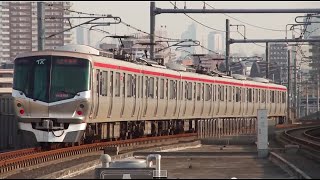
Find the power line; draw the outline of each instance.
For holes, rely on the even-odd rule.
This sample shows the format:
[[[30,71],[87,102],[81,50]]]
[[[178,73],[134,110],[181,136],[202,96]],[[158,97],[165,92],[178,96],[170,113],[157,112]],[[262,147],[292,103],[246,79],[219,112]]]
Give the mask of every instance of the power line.
[[[199,24],[209,29],[221,32],[226,32],[226,31],[221,30],[210,27],[196,20],[187,14],[185,12],[184,15],[186,15],[186,16],[194,21]],[[174,7],[175,8],[179,9],[175,4],[170,1],[169,1]],[[232,32],[234,31],[229,31]]]
[[[68,8],[63,8],[63,10],[70,11],[68,12],[76,13],[80,15],[98,16],[106,16],[108,15],[102,14],[90,13],[82,12],[74,10],[66,9]],[[128,27],[133,29],[139,32],[141,32],[150,36],[151,36],[151,34],[147,32],[133,26],[127,23],[122,20],[121,23]],[[178,39],[165,37],[154,35],[154,37],[156,37],[169,40],[178,41],[182,41],[187,39]],[[220,54],[216,52],[205,47],[201,45],[198,45],[201,47],[209,51],[214,53],[218,54]],[[55,7],[54,4],[45,3],[48,4],[46,5],[53,7],[62,9],[61,8],[62,7]],[[221,31],[219,30],[212,28],[214,30]],[[98,29],[91,29],[94,30],[100,30]],[[85,28],[87,27],[82,27]]]
[[[235,20],[251,26],[262,29],[272,31],[284,32],[286,30],[282,30],[276,29],[266,28],[264,27],[251,24],[238,19],[226,14],[227,13],[221,13],[224,14],[226,16],[227,16]],[[215,9],[214,7],[204,1],[203,1],[204,3],[213,9]]]

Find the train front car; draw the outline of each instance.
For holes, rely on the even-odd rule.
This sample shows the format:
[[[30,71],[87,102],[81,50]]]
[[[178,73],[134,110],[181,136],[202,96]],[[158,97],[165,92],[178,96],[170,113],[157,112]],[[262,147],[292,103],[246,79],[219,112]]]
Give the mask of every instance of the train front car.
[[[91,107],[90,104],[90,83],[91,63],[88,59],[82,58],[61,52],[47,51],[31,53],[16,58],[14,62],[14,82],[12,95],[14,99],[14,105],[16,116],[18,117],[19,129],[32,132],[35,135],[37,142],[79,142],[86,128],[86,121]]]

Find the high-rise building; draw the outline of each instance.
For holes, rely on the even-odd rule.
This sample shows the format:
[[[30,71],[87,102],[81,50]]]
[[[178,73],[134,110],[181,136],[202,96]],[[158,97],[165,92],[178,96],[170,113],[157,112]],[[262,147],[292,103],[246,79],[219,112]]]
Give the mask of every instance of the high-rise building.
[[[1,25],[0,27],[1,31],[0,38],[2,49],[0,49],[1,59],[3,61],[8,61],[12,60],[20,53],[30,51],[34,51],[38,49],[38,29],[37,2],[18,1],[16,2],[12,1],[10,2],[2,2],[0,12]],[[68,22],[63,19],[64,16],[69,16],[70,12],[63,9],[68,8],[71,6],[70,2],[45,2],[45,36],[47,37],[51,35],[62,31],[69,26]],[[72,39],[72,35],[71,31],[68,31],[45,40],[45,49],[52,49],[56,47],[71,43]],[[47,5],[52,3],[52,6]]]
[[[193,23],[187,27],[189,28],[184,32],[183,33],[182,32],[181,39],[189,39],[196,40],[196,25],[197,24]],[[184,47],[180,49],[186,50],[181,52],[181,56],[184,57],[188,55],[188,51],[190,53],[195,53],[195,46],[190,46],[192,47]],[[191,45],[194,43],[184,43],[181,45]]]
[[[269,60],[270,64],[277,63],[280,67],[281,72],[280,76],[279,81],[283,83],[287,83],[288,75],[287,77],[288,59],[288,47],[286,43],[270,43],[269,50]],[[270,76],[269,77],[270,79]]]
[[[225,44],[225,37],[224,33],[216,32],[217,31],[213,31],[208,34],[208,49],[209,49],[215,52],[220,54],[224,54]],[[214,53],[209,51],[208,53],[210,54]]]
[[[90,42],[89,34],[89,30],[81,27],[77,27],[76,30],[76,34],[77,44],[86,45],[90,45],[89,42],[90,44],[89,40]]]

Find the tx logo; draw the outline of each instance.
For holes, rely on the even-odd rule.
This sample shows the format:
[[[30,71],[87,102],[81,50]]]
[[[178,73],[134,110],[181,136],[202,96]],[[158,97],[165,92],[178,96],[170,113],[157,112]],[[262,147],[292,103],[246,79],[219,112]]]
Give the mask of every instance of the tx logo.
[[[37,65],[43,64],[45,63],[43,62],[47,60],[45,59],[40,59],[35,61],[39,64]]]

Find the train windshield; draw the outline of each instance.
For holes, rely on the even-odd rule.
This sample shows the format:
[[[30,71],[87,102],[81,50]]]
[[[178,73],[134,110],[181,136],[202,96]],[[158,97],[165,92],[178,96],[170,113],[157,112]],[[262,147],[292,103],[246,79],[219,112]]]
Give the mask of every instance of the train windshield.
[[[13,88],[22,92],[28,97],[37,100],[49,103],[72,98],[77,95],[77,93],[89,90],[90,88],[90,63],[88,60],[84,59],[70,57],[54,56],[34,56],[32,57],[20,58],[15,60],[14,81]]]

